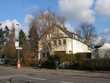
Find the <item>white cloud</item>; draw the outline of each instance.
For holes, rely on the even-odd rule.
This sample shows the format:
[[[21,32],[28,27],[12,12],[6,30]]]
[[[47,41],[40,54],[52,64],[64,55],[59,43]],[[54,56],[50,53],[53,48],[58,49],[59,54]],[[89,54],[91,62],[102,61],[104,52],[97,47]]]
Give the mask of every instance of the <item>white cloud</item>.
[[[31,23],[33,19],[33,16],[29,14],[28,13],[25,17],[25,23]]]
[[[94,2],[93,0],[59,0],[59,6],[62,13],[64,15],[69,18],[75,19],[81,22],[93,23],[95,21],[94,12],[91,8]]]
[[[103,33],[108,34],[110,34],[110,28],[105,28]]]
[[[29,28],[30,25],[34,18],[31,14],[27,14],[24,19],[24,24],[22,24],[22,28],[23,30],[26,34],[27,35]]]
[[[110,0],[97,0],[96,3],[96,7],[95,8],[97,13],[102,15],[109,16],[110,18]]]

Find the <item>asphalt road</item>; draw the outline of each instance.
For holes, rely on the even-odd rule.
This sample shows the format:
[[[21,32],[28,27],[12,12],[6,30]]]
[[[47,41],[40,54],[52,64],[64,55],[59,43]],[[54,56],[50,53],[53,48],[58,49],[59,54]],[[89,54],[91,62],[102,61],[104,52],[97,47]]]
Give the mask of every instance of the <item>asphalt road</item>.
[[[19,70],[15,69],[17,68],[11,67],[6,67],[0,66],[0,83],[110,83],[110,75],[109,73],[105,73],[89,72],[83,71],[67,70],[54,70],[40,69],[24,68],[23,68]]]

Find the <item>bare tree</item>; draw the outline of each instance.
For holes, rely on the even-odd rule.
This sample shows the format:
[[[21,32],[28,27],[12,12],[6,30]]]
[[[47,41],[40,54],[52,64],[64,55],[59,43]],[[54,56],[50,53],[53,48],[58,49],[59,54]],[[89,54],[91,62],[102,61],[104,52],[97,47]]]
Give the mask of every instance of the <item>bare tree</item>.
[[[95,27],[91,24],[81,24],[81,25],[78,31],[77,32],[82,38],[84,43],[88,45],[89,46],[93,45],[92,44],[93,38],[96,37]]]
[[[32,48],[32,49],[36,50],[34,52],[35,56],[38,57],[36,59],[39,57],[37,56],[36,55],[38,55],[38,45],[39,41],[43,35],[47,32],[48,29],[49,31],[49,28],[55,28],[52,26],[55,26],[57,24],[62,24],[63,26],[64,22],[64,18],[60,16],[55,15],[53,12],[49,11],[43,11],[45,12],[40,12],[40,14],[34,18],[34,19],[31,24],[31,27],[29,31],[29,38]],[[51,47],[50,40],[47,40],[46,37],[43,39],[42,45],[47,49],[50,51]]]

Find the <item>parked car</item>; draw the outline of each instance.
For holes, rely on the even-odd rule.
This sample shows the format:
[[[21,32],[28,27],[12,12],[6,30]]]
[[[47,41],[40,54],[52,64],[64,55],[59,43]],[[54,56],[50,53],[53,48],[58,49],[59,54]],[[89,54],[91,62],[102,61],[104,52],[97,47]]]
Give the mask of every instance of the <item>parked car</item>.
[[[5,59],[4,58],[0,58],[0,65],[5,64]]]
[[[68,62],[64,62],[60,64],[59,63],[59,68],[62,69],[67,69],[72,68],[73,65]]]

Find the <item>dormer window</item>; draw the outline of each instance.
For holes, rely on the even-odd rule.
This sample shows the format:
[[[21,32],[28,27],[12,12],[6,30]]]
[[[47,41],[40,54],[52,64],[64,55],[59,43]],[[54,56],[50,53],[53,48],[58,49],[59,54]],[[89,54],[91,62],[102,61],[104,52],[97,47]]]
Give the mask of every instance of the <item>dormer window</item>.
[[[19,26],[19,24],[15,24],[18,26]]]

